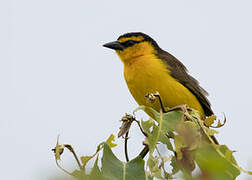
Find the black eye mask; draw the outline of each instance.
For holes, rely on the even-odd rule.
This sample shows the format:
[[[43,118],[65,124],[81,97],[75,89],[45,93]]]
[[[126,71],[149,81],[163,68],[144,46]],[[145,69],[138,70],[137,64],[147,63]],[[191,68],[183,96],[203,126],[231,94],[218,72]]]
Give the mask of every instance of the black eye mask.
[[[142,42],[144,41],[140,41],[128,40],[128,41],[121,43],[120,44],[124,46],[126,48],[134,45],[135,44]]]

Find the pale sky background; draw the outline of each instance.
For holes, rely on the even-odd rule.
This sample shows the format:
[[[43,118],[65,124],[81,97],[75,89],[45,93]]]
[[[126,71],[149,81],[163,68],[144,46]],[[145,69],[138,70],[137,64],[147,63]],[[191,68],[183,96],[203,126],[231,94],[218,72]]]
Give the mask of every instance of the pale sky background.
[[[223,111],[227,117],[227,123],[220,131],[218,138],[220,142],[229,146],[232,150],[236,150],[235,156],[238,162],[243,168],[252,170],[251,112],[252,104],[251,66],[252,56],[252,0],[213,0],[209,1],[195,0],[165,0],[161,1],[133,0],[122,1],[116,0],[96,1],[98,0],[0,0],[0,138],[1,142],[0,157],[1,179],[42,180],[50,180],[53,174],[63,174],[56,166],[51,148],[55,146],[57,135],[60,134],[60,142],[72,144],[79,155],[90,155],[96,150],[96,146],[112,133],[116,134],[120,125],[119,121],[125,112],[131,112],[137,105],[128,90],[123,77],[123,66],[116,54],[111,50],[101,47],[104,43],[115,40],[121,34],[133,31],[141,31],[150,35],[158,42],[161,47],[174,55],[184,63],[192,74],[210,94],[209,98],[216,114],[221,115]],[[137,128],[133,128],[129,145],[131,159],[140,149],[143,138]],[[121,145],[114,149],[115,153],[124,160],[122,145],[124,141],[120,139],[115,141]],[[70,169],[72,156],[67,155],[64,161]],[[244,175],[238,179],[252,179],[252,177]],[[145,117],[142,112],[138,117]]]

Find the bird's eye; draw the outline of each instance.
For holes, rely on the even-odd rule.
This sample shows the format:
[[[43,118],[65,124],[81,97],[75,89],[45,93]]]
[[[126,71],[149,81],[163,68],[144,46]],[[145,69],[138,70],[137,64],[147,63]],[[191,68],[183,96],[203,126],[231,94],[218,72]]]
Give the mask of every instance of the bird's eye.
[[[124,45],[122,46],[128,47],[132,46],[137,43],[139,42],[133,40],[129,40],[121,44]]]
[[[137,41],[130,40],[128,42],[127,40],[127,45],[129,45],[130,46],[135,44],[136,42]]]

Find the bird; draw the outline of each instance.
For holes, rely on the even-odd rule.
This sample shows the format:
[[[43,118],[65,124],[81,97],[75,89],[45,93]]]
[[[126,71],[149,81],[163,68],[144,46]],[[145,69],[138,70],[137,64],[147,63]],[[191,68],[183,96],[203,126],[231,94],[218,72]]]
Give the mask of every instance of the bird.
[[[197,80],[189,74],[185,65],[174,56],[161,48],[155,40],[145,33],[139,32],[130,32],[122,35],[115,41],[104,44],[103,46],[114,50],[124,64],[124,77],[130,92],[138,104],[151,107],[159,112],[162,104],[156,101],[152,103],[146,100],[146,94],[151,93],[158,92],[164,107],[169,108],[175,107],[184,104],[198,111],[203,119],[214,114],[209,101],[207,98],[208,94],[207,91],[202,88]],[[148,109],[144,111],[153,118],[153,114]],[[216,139],[213,140],[217,143]]]

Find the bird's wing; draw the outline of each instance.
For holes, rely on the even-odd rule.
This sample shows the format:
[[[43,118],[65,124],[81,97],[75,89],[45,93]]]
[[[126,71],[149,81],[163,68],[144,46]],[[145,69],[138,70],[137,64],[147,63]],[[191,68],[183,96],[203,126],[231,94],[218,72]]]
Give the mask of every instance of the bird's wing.
[[[159,50],[158,54],[157,55],[160,59],[164,61],[167,66],[167,67],[171,73],[171,76],[175,78],[177,80],[193,93],[199,101],[204,111],[206,116],[209,116],[213,114],[210,103],[207,98],[208,93],[201,87],[200,87],[199,83],[196,79],[189,75],[185,66],[177,59],[169,53],[163,50]]]

